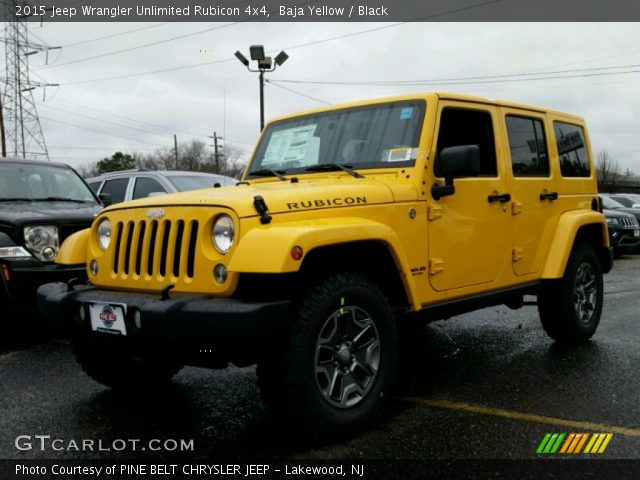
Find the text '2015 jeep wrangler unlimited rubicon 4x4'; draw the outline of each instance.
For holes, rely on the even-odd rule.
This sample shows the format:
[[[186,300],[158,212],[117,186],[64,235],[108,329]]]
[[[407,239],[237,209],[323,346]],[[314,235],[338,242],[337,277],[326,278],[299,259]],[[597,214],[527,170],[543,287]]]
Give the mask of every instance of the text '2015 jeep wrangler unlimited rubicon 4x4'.
[[[543,328],[556,341],[577,342],[588,340],[598,327],[603,303],[603,275],[613,267],[607,227],[597,194],[595,173],[586,128],[582,118],[540,108],[451,94],[430,93],[335,106],[275,119],[264,131],[239,185],[139,200],[108,207],[95,220],[91,229],[70,236],[61,248],[57,261],[64,264],[87,264],[89,285],[48,284],[39,289],[40,308],[51,318],[70,322],[76,359],[92,378],[111,387],[136,387],[166,381],[184,364],[215,367],[258,364],[258,381],[265,402],[283,419],[318,433],[353,431],[372,420],[388,395],[395,376],[398,323],[430,321],[492,305],[522,306],[524,295],[536,295]]]

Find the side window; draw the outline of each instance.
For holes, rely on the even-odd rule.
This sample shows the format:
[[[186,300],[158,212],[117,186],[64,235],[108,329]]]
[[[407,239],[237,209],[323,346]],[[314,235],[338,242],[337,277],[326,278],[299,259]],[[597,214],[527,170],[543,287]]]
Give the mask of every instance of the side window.
[[[88,185],[95,194],[98,194],[98,191],[101,184],[101,181],[95,181],[93,182],[89,182],[87,183]]]
[[[562,176],[567,177],[590,177],[590,169],[583,129],[579,126],[557,121],[554,124],[554,129],[558,151]]]
[[[133,199],[137,199],[147,197],[150,193],[159,192],[166,192],[166,190],[159,182],[152,178],[146,177],[140,177],[136,178],[133,196]]]
[[[128,178],[119,178],[115,179],[106,181],[102,190],[101,193],[106,193],[110,194],[112,199],[112,203],[116,203],[124,201],[127,187],[129,180]]]
[[[539,176],[549,176],[550,171],[546,143],[542,121],[537,119],[507,115],[506,122],[513,174],[516,177]]]
[[[437,144],[437,154],[435,164],[435,175],[440,177],[439,155],[443,148],[466,145],[479,145],[481,160],[481,176],[497,176],[497,166],[494,136],[491,114],[487,111],[446,108],[442,111]]]

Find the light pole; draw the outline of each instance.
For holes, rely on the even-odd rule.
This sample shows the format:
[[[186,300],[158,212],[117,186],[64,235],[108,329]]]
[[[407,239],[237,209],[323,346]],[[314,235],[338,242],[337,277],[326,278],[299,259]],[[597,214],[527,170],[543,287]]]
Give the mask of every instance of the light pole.
[[[250,48],[250,54],[251,60],[257,61],[258,66],[257,70],[251,69],[249,60],[239,51],[234,52],[237,59],[251,72],[259,73],[260,103],[260,131],[264,130],[264,73],[274,71],[276,67],[281,65],[288,59],[288,55],[282,50],[272,61],[271,57],[265,56],[264,45],[252,45]]]

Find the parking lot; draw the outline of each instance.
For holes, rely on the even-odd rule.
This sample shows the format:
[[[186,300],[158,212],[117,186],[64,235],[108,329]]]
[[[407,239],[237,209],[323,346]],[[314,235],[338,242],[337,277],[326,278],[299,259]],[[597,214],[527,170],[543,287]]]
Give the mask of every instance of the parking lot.
[[[601,458],[639,459],[640,455],[640,376],[640,324],[638,316],[640,284],[640,256],[627,256],[617,261],[613,271],[605,277],[605,305],[600,328],[590,343],[574,348],[559,347],[546,337],[539,323],[535,306],[513,311],[504,307],[487,309],[429,325],[406,342],[397,391],[384,418],[371,430],[335,443],[305,444],[285,433],[274,421],[260,401],[253,368],[232,368],[221,372],[185,367],[168,389],[143,396],[120,395],[93,382],[75,364],[67,341],[39,337],[32,326],[17,333],[5,328],[0,345],[0,458],[19,459],[114,458],[114,451],[75,451],[34,448],[19,450],[15,445],[16,436],[46,435],[60,439],[100,439],[110,446],[115,439],[140,439],[145,446],[150,439],[193,439],[193,452],[152,452],[148,449],[118,451],[118,457],[170,457],[174,455],[213,459],[368,459],[535,458],[541,440],[547,432],[601,432],[614,434]],[[2,318],[7,325],[28,322],[24,315]]]

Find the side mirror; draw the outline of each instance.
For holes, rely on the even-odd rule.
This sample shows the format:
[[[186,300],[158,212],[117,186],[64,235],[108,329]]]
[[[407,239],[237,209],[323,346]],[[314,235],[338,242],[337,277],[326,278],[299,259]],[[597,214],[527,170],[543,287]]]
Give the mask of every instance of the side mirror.
[[[474,177],[480,175],[480,151],[478,145],[464,145],[445,148],[440,152],[438,162],[440,173],[445,179],[445,185],[433,185],[431,189],[432,197],[436,200],[455,193],[455,189],[453,182],[453,178],[470,177]]]
[[[111,194],[107,193],[100,193],[98,197],[104,207],[108,207],[109,206],[113,203]]]

